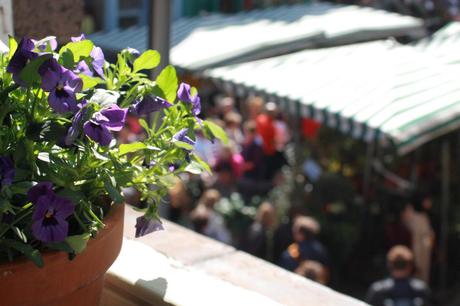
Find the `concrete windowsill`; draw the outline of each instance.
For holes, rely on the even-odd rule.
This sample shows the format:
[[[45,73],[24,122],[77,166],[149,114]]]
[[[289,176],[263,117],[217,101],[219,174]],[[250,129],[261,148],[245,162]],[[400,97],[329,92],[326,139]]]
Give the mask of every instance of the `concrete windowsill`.
[[[106,306],[163,305],[307,305],[365,305],[364,303],[325,287],[226,245],[200,235],[170,222],[164,221],[165,231],[155,233],[138,239],[134,239],[134,227],[136,219],[140,214],[127,207],[125,214],[125,228],[123,245],[120,255],[107,274],[102,305]]]

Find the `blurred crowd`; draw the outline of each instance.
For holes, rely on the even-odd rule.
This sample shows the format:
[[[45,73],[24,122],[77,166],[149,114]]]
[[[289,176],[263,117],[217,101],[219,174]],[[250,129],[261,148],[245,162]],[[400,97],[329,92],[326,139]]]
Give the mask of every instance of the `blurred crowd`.
[[[289,191],[283,193],[283,185],[292,175],[288,151],[292,141],[290,122],[273,102],[267,102],[256,96],[248,99],[244,105],[236,105],[232,97],[221,97],[211,106],[206,109],[206,118],[221,126],[228,135],[228,143],[207,140],[198,130],[195,148],[195,153],[212,167],[212,175],[205,173],[198,175],[187,173],[170,189],[166,205],[160,205],[161,216],[204,235],[235,247],[308,278],[326,285],[330,282],[333,263],[327,249],[320,238],[321,224],[306,211],[304,206],[291,204]],[[394,219],[385,226],[385,247],[388,251],[387,262],[389,278],[376,283],[370,287],[367,298],[372,305],[429,305],[429,279],[431,256],[435,237],[428,215],[431,203],[429,197],[412,197],[400,202]],[[120,142],[131,142],[141,137],[141,129],[136,118],[128,118],[128,127],[119,133]],[[321,165],[315,162],[313,158],[308,158],[302,166],[305,176],[315,182],[322,174]],[[303,121],[304,136],[317,130],[318,126],[308,121]],[[135,192],[125,192],[129,204],[139,205]],[[277,197],[272,195],[277,189],[282,191]],[[387,304],[388,299],[402,303]],[[403,301],[416,301],[411,304]]]

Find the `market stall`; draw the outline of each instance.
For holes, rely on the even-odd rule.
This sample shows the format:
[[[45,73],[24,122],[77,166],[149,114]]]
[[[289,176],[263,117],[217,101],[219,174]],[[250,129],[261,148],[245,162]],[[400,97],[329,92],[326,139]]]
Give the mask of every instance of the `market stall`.
[[[423,23],[420,19],[376,9],[349,5],[338,5],[330,3],[313,3],[311,4],[302,4],[245,12],[233,15],[214,14],[190,18],[183,18],[173,22],[171,29],[171,63],[183,69],[195,71],[210,67],[268,57],[308,48],[355,43],[362,41],[375,40],[390,37],[409,37],[413,39],[423,37],[426,33]],[[118,29],[113,31],[96,33],[89,36],[94,43],[109,52],[116,52],[128,46],[143,51],[148,47],[148,27],[133,27],[126,29]]]

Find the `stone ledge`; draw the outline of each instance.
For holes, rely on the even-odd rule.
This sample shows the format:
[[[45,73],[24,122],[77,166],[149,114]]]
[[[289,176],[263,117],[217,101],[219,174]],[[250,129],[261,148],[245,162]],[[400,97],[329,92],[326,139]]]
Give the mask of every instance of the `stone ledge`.
[[[135,220],[140,214],[127,207],[125,214],[125,236],[122,250],[119,257],[107,273],[105,290],[102,306],[165,305],[305,305],[332,305],[361,306],[366,304],[337,292],[264,261],[179,226],[164,220],[165,231],[159,232],[134,240],[134,228]]]

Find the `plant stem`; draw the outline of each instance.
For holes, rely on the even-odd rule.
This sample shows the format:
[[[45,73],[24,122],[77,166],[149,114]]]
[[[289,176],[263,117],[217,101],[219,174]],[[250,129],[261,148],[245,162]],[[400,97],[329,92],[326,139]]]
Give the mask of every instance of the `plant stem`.
[[[9,224],[8,228],[7,228],[1,232],[0,233],[0,237],[3,237],[5,233],[9,230],[16,224],[28,216],[32,213],[32,210],[30,209],[23,215],[19,217],[13,222],[10,224]]]

